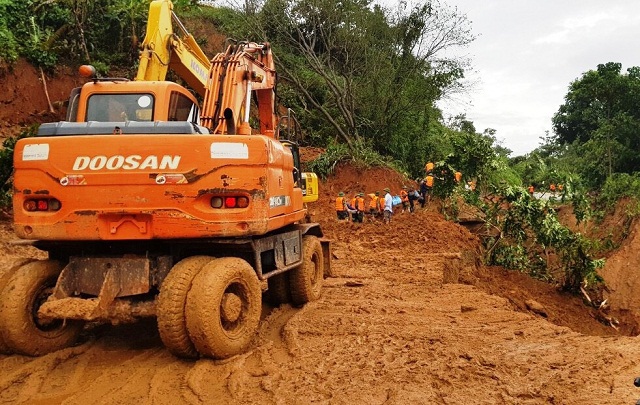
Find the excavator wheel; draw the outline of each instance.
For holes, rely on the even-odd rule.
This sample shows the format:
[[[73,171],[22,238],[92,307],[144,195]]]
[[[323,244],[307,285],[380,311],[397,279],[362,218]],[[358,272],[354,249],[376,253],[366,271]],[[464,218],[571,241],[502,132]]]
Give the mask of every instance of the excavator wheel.
[[[267,301],[271,304],[275,306],[288,303],[291,301],[290,286],[289,278],[286,272],[271,277],[267,280],[268,284],[268,288],[265,294]]]
[[[241,353],[246,350],[257,331],[260,319],[261,309],[261,288],[253,268],[243,259],[228,257],[216,259],[207,264],[195,278],[187,297],[186,316],[187,328],[191,339],[200,354],[207,357],[222,359]]]
[[[15,261],[9,268],[0,269],[0,296],[3,296],[2,291],[9,280],[16,270],[22,266],[26,264],[35,260],[35,259],[24,258],[20,258]],[[0,332],[0,353],[6,354],[10,354],[12,352],[4,342]]]
[[[302,245],[303,259],[302,264],[289,272],[290,276],[291,292],[292,302],[297,305],[301,305],[319,298],[321,293],[324,270],[323,252],[321,244],[318,238],[314,236],[304,236]]]
[[[209,256],[193,256],[184,259],[173,266],[161,286],[157,302],[157,320],[160,337],[167,349],[176,356],[188,358],[198,358],[198,352],[191,341],[188,334],[185,317],[185,309],[188,292],[195,277],[207,263],[215,259]]]
[[[60,262],[52,260],[30,262],[18,268],[7,282],[0,297],[0,331],[4,343],[12,352],[32,356],[38,356],[70,346],[75,342],[85,322],[73,320],[42,320],[38,318],[37,313],[39,308],[52,293],[63,266]]]

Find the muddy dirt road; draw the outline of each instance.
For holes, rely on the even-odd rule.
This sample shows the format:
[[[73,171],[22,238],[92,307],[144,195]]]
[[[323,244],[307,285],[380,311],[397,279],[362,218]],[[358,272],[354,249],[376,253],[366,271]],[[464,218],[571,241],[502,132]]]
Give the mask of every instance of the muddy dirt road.
[[[325,223],[325,228],[335,239],[334,277],[328,279],[321,299],[302,308],[265,308],[260,332],[248,353],[223,361],[208,360],[186,361],[175,358],[163,348],[152,320],[130,325],[89,327],[80,345],[41,357],[0,356],[0,403],[61,404],[155,404],[262,403],[266,404],[349,403],[535,404],[546,403],[569,404],[630,404],[640,397],[640,390],[633,387],[633,378],[640,373],[637,338],[620,336],[589,336],[549,322],[544,316],[516,311],[511,300],[486,293],[481,287],[454,282],[458,280],[471,281],[489,269],[475,269],[473,260],[452,258],[452,254],[473,251],[477,242],[466,230],[443,220],[436,214],[424,211],[395,218],[394,228],[415,227],[422,229],[410,240],[402,233],[388,232],[377,222],[362,225]],[[5,259],[30,253],[3,245]],[[4,237],[10,237],[5,225]],[[414,249],[418,242],[424,249]],[[584,323],[596,322],[586,317]]]

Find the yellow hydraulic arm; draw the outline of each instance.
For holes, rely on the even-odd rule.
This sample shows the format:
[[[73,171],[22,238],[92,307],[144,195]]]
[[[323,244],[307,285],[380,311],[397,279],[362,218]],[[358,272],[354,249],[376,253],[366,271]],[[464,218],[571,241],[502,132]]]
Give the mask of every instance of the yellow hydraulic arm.
[[[175,71],[192,88],[201,96],[205,95],[209,71],[211,64],[209,60],[195,40],[188,32],[173,11],[173,3],[169,0],[155,0],[150,3],[146,33],[140,54],[139,66],[135,81],[165,81],[168,67]],[[180,29],[182,36],[175,35],[172,22]]]

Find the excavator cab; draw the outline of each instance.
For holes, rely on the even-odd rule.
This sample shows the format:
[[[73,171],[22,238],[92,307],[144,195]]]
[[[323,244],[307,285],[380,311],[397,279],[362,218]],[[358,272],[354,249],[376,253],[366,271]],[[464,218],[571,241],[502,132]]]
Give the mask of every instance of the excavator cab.
[[[302,172],[300,157],[299,144],[295,141],[302,138],[302,132],[299,124],[292,110],[288,109],[286,115],[280,117],[278,128],[278,135],[282,144],[286,146],[290,149],[293,156],[294,164],[294,181],[297,187],[302,188],[303,200],[304,203],[314,202],[318,200],[318,179],[316,173],[306,172]]]
[[[96,69],[89,65],[82,65],[79,70],[80,75],[91,80],[82,87],[74,88],[70,94],[66,120],[70,122],[121,122],[136,121],[140,122],[163,121],[184,121],[198,125],[200,118],[200,110],[196,99],[187,89],[175,83],[164,81],[158,81],[143,83],[120,78],[97,78]]]
[[[107,81],[98,83],[87,83],[82,88],[74,89],[70,95],[67,120],[71,122],[121,122],[136,121],[140,122],[163,121],[180,121],[198,124],[200,119],[200,111],[196,99],[183,87],[171,82],[156,82],[145,86],[138,82],[132,82],[120,83]]]
[[[300,157],[299,151],[299,147],[296,143],[286,140],[282,140],[281,143],[290,150],[293,158],[294,169],[293,170],[293,178],[295,187],[301,187],[302,181]],[[304,196],[304,189],[303,194]]]

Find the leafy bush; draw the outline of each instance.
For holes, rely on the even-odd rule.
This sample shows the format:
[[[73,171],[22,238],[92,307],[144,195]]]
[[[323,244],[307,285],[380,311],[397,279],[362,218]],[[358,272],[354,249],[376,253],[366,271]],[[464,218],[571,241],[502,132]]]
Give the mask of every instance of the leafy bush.
[[[17,44],[15,39],[13,35],[9,29],[5,26],[0,25],[0,43],[4,44],[0,49],[0,66],[5,65],[9,65],[17,60],[18,56]]]
[[[605,182],[597,198],[597,203],[602,209],[609,210],[613,209],[618,201],[623,197],[630,197],[640,201],[640,175],[637,173],[632,174],[622,173],[613,173]]]
[[[593,284],[603,281],[595,270],[604,264],[604,259],[592,259],[593,244],[579,233],[575,233],[560,223],[549,201],[533,198],[524,188],[508,186],[496,189],[498,197],[481,206],[487,216],[487,220],[501,231],[499,239],[494,239],[487,251],[487,259],[489,263],[526,271],[531,275],[540,278],[558,281],[566,290],[577,291],[583,281]],[[555,263],[550,257],[557,257],[560,263]]]
[[[521,245],[497,244],[491,253],[491,264],[502,266],[509,269],[522,270],[526,270],[530,268],[530,259],[527,250]],[[490,245],[492,245],[498,241],[490,240]]]
[[[183,13],[180,15],[198,15],[210,21],[219,30],[226,33],[233,33],[237,35],[245,34],[244,39],[248,33],[248,28],[246,22],[246,17],[244,16],[238,11],[228,7],[201,7],[193,10],[191,13]],[[239,40],[242,37],[238,37]]]
[[[10,207],[13,183],[12,184],[13,164],[13,155],[15,146],[18,140],[27,137],[34,136],[37,131],[37,125],[34,125],[21,132],[18,136],[6,138],[2,144],[2,148],[0,151],[0,208],[5,208]]]
[[[320,177],[325,179],[334,172],[336,165],[341,162],[351,161],[356,165],[361,167],[386,166],[392,167],[400,171],[397,162],[392,162],[371,149],[359,144],[355,148],[349,149],[348,145],[332,143],[327,148],[323,154],[313,161],[307,164],[307,170],[315,173]]]
[[[10,10],[10,4],[5,0],[0,0],[0,44],[3,44],[0,48],[0,66],[5,65],[9,65],[17,60],[19,52],[18,43],[11,29],[12,25],[8,18],[8,14]]]
[[[498,159],[494,159],[490,166],[491,170],[486,174],[486,181],[488,184],[497,185],[501,184],[504,186],[523,186],[522,179],[514,169],[508,166],[506,159],[500,158]]]

